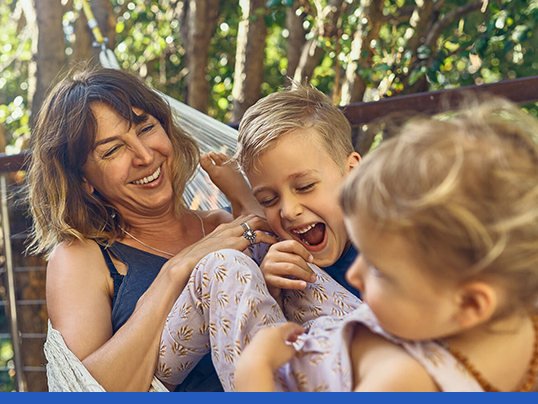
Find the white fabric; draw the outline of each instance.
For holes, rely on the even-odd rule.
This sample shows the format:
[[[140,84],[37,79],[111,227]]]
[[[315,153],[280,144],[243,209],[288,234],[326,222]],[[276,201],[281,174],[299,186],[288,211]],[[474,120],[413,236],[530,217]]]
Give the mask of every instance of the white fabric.
[[[49,319],[47,338],[44,347],[45,356],[48,362],[46,366],[48,383],[49,392],[105,392],[105,390],[93,377],[78,358],[70,351],[62,337],[61,333],[53,328]],[[169,392],[160,381],[154,377],[149,392]]]

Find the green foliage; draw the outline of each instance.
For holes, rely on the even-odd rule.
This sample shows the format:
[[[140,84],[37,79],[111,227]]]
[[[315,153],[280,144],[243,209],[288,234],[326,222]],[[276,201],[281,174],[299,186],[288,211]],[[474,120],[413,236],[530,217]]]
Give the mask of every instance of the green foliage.
[[[0,33],[0,125],[4,130],[7,142],[11,145],[6,151],[11,152],[20,152],[22,140],[21,136],[28,132],[28,127],[30,112],[28,108],[28,101],[27,97],[29,85],[28,76],[29,63],[32,58],[30,31],[26,28],[19,26],[11,16],[15,8],[15,0],[5,0],[0,3],[0,25],[2,29]]]
[[[11,341],[8,339],[4,339],[0,338],[0,368],[13,368],[13,353]],[[13,376],[10,372],[5,370],[0,370],[0,392],[8,392],[15,391],[15,385]]]
[[[9,392],[15,390],[15,386],[13,374],[8,370],[3,369],[13,369],[13,351],[11,341],[10,339],[0,338],[0,392]],[[8,320],[5,312],[5,306],[0,308],[0,333],[7,333],[9,329]]]
[[[363,48],[359,63],[369,58],[369,64],[363,64],[357,72],[366,85],[365,101],[395,95],[425,80],[429,91],[536,75],[538,42],[538,0],[489,0],[486,12],[473,11],[450,23],[431,46],[421,45],[414,53],[408,45],[410,36],[405,35],[410,29],[409,12],[417,3],[413,0],[384,1],[382,26],[378,36]],[[154,87],[180,100],[185,101],[187,67],[185,58],[186,48],[182,42],[176,13],[178,2],[174,0],[111,0],[116,20],[116,54],[123,68],[140,76]],[[31,44],[24,28],[13,16],[16,0],[1,0],[0,7],[0,122],[14,151],[20,146],[22,134],[28,131],[28,74],[31,57]],[[337,73],[343,79],[345,69],[352,60],[349,55],[356,30],[365,21],[360,2],[348,0],[334,32],[318,34],[311,29],[319,26],[315,2],[325,7],[327,0],[302,2],[298,12],[303,13],[306,39],[315,39],[326,53],[314,72],[311,82],[327,94],[333,92]],[[207,80],[211,88],[209,114],[225,122],[230,118],[237,34],[240,17],[239,0],[220,1],[217,25],[210,44]],[[255,12],[263,14],[268,33],[266,41],[262,95],[268,94],[287,84],[286,77],[294,73],[288,71],[286,12],[293,4],[293,0],[267,0],[264,7]],[[446,0],[440,4],[435,20],[440,21],[452,11],[469,3],[465,0]],[[64,19],[66,33],[78,14],[78,10],[68,10]]]

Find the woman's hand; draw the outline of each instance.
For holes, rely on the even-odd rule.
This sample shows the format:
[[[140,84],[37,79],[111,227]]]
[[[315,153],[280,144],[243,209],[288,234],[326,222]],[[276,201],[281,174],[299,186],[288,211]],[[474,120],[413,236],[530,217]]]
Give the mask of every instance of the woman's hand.
[[[253,392],[268,391],[274,391],[274,375],[275,371],[294,357],[296,352],[291,343],[296,341],[299,335],[304,333],[304,328],[295,323],[290,322],[279,326],[266,328],[259,331],[255,336],[252,341],[243,351],[236,365],[235,376],[236,391],[249,391]]]
[[[274,244],[279,240],[265,232],[273,232],[265,219],[253,214],[244,216],[240,216],[231,222],[219,225],[209,234],[197,242],[185,248],[178,254],[169,260],[166,265],[187,270],[189,274],[196,265],[203,257],[212,252],[223,249],[234,249],[243,251],[252,244],[250,240],[245,237],[246,229],[250,228],[255,236],[252,243],[261,243]]]

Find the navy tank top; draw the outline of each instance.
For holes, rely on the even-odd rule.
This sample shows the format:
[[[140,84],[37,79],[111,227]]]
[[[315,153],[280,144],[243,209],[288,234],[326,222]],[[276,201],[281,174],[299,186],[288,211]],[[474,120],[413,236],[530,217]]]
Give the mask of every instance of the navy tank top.
[[[116,242],[107,248],[99,245],[104,257],[113,280],[114,292],[112,306],[112,325],[114,333],[127,321],[132,314],[139,299],[146,291],[154,280],[167,260],[166,258],[137,249],[121,243]],[[177,387],[175,391],[210,392],[218,392],[223,390],[211,360],[210,354],[207,354],[191,372],[182,384]],[[126,275],[119,274],[111,259],[108,250],[128,267]]]

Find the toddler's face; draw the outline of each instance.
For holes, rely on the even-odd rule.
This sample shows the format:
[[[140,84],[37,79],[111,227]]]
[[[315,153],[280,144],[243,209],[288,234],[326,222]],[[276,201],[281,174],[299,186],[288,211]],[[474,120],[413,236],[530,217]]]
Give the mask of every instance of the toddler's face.
[[[460,330],[454,328],[454,317],[458,307],[457,303],[458,289],[456,282],[443,278],[436,277],[421,258],[421,252],[404,235],[376,230],[373,223],[359,214],[344,218],[352,242],[361,252],[346,273],[346,280],[361,292],[361,297],[371,308],[383,329],[400,338],[414,340],[429,340],[448,336]]]
[[[338,193],[341,184],[351,169],[360,161],[358,153],[352,153],[346,162],[343,161],[344,171],[337,166],[319,140],[317,132],[313,129],[305,129],[288,134],[281,139],[271,148],[260,156],[252,172],[247,173],[254,195],[260,204],[269,223],[281,240],[295,240],[302,244],[314,257],[314,263],[322,267],[332,265],[340,256],[349,244],[349,240],[343,220],[343,216],[338,201]]]

